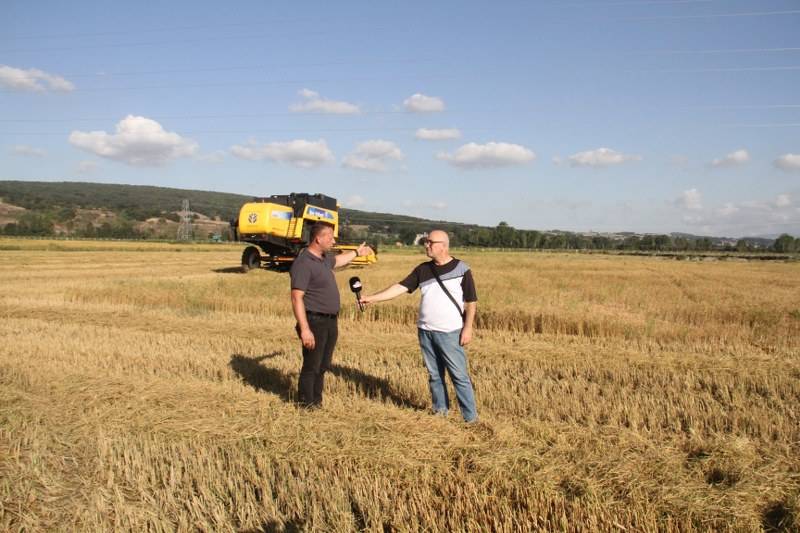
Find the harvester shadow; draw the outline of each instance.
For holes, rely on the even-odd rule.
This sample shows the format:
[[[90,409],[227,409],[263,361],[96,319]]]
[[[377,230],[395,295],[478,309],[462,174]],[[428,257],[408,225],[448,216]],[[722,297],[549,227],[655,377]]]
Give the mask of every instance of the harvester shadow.
[[[285,273],[289,271],[290,265],[270,265],[264,265],[246,270],[240,266],[232,267],[224,267],[213,269],[211,272],[225,274],[245,274],[251,270],[265,270],[271,272]]]
[[[360,393],[369,398],[383,401],[387,400],[399,407],[407,408],[417,410],[425,410],[426,407],[416,402],[412,399],[396,393],[392,388],[388,380],[371,375],[352,367],[333,364],[330,370],[333,375],[342,379],[352,382]]]
[[[281,351],[275,351],[268,354],[253,357],[241,354],[233,354],[229,363],[231,368],[248,384],[258,390],[262,390],[276,395],[286,402],[292,402],[292,392],[296,385],[290,376],[276,369],[263,366],[260,361],[285,354]]]
[[[243,274],[245,273],[241,266],[237,266],[235,267],[228,267],[212,269],[212,271],[216,273],[229,274]]]

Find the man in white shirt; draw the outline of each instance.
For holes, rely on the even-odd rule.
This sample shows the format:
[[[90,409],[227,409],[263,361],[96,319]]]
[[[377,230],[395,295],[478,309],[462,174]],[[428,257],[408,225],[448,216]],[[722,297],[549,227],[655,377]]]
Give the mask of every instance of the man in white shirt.
[[[463,348],[472,340],[474,319],[477,305],[477,296],[471,270],[466,263],[449,255],[449,238],[446,232],[435,229],[424,242],[425,250],[431,261],[420,264],[403,280],[373,295],[362,296],[361,301],[364,305],[389,300],[402,294],[411,293],[419,287],[422,294],[417,325],[420,345],[428,373],[434,413],[446,415],[449,408],[449,399],[445,382],[445,373],[449,374],[455,389],[461,413],[466,422],[475,422],[477,418],[473,387],[469,375],[466,355]]]

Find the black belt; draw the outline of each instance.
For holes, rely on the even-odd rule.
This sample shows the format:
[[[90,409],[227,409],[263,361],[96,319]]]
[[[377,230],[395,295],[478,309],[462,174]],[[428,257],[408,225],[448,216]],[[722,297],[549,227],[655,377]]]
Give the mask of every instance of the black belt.
[[[312,316],[322,317],[331,319],[335,319],[338,317],[338,313],[333,314],[331,313],[324,313],[307,310],[306,313],[307,315]]]

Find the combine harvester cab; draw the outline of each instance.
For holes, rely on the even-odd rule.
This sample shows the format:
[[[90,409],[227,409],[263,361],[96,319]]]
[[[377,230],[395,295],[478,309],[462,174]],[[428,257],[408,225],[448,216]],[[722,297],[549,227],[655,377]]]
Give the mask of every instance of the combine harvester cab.
[[[308,244],[310,237],[310,227],[315,223],[320,222],[331,226],[337,239],[339,234],[339,206],[336,199],[320,194],[294,193],[287,195],[275,195],[264,198],[257,198],[243,205],[236,220],[230,221],[236,240],[252,244],[243,251],[241,263],[244,271],[259,267],[263,262],[268,268],[287,270],[300,252]],[[377,262],[377,257],[373,254],[363,257],[358,257],[350,264],[364,266]],[[337,244],[334,249],[338,253],[347,250],[355,250],[358,244]]]

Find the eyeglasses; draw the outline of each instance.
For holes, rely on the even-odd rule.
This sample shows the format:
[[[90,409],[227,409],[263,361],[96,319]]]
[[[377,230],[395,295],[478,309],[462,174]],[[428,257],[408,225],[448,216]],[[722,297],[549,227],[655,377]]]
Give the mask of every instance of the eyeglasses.
[[[425,240],[422,241],[422,245],[425,246],[429,246],[438,243],[442,243],[445,241],[437,241],[425,239]]]

